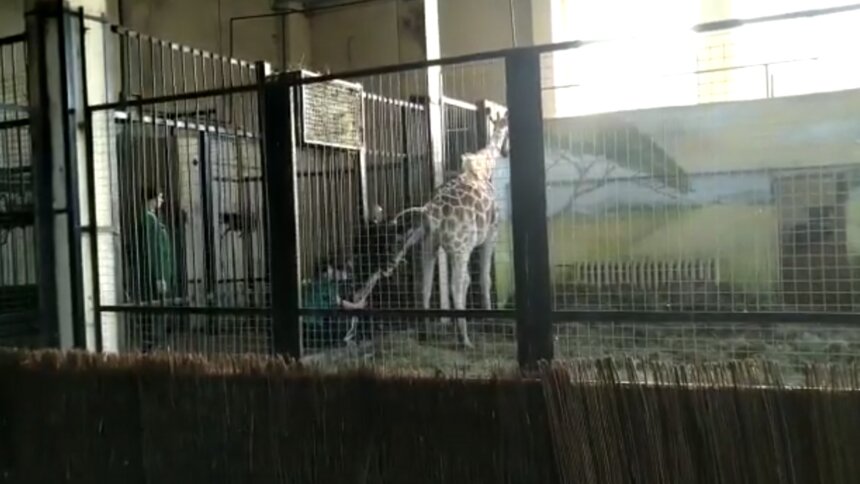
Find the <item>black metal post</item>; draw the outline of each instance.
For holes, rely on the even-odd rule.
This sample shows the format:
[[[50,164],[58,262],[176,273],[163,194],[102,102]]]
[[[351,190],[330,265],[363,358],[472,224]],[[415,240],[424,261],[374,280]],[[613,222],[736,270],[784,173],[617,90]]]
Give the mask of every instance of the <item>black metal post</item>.
[[[75,17],[66,12],[64,1],[58,0],[57,4],[65,7],[58,13],[57,24],[59,29],[60,75],[63,81],[60,98],[63,111],[63,147],[65,167],[66,200],[68,241],[69,285],[71,297],[73,347],[86,350],[87,345],[86,320],[84,306],[84,275],[81,221],[79,168],[77,127],[82,117],[81,103],[83,98],[81,92],[83,72],[82,57],[75,54],[76,49],[83,49],[83,38],[75,38],[81,31],[75,28]]]
[[[400,108],[401,122],[400,131],[402,154],[402,161],[401,182],[403,187],[405,187],[404,194],[404,198],[403,202],[406,207],[412,206],[413,201],[411,175],[411,160],[409,147],[410,145],[409,131],[411,115],[411,106],[404,105]]]
[[[68,241],[68,256],[71,299],[73,347],[85,350],[87,346],[86,329],[86,320],[84,311],[83,270],[80,215],[80,201],[78,173],[77,141],[76,130],[78,113],[71,103],[80,103],[80,94],[76,92],[75,100],[71,98],[71,93],[77,91],[80,86],[77,76],[83,74],[69,69],[80,69],[79,60],[74,54],[74,44],[81,40],[73,37],[75,31],[71,16],[61,7],[57,13],[58,34],[60,59],[59,70],[62,81],[60,101],[64,115],[62,120],[63,126],[63,148],[65,167],[66,201]],[[58,1],[58,5],[65,6],[64,2]]]
[[[81,60],[74,54],[76,47],[81,48],[72,16],[68,15],[63,0],[39,0],[28,13],[29,52],[33,52],[36,57],[29,70],[32,113],[35,190],[37,209],[38,243],[40,247],[40,303],[43,308],[43,328],[47,335],[45,343],[53,347],[58,343],[63,346],[86,347],[86,325],[84,312],[83,277],[77,155],[77,126],[81,112]]]
[[[30,130],[32,165],[34,182],[33,193],[35,208],[36,238],[38,254],[37,263],[39,295],[41,346],[54,347],[59,346],[59,324],[57,304],[57,283],[55,275],[55,236],[53,198],[53,152],[51,140],[52,135],[48,97],[46,23],[45,16],[32,11],[27,17],[28,52],[31,57],[28,62],[29,103],[31,108]]]
[[[207,296],[207,304],[217,297],[218,282],[215,267],[216,263],[215,246],[215,227],[212,215],[213,211],[211,196],[212,182],[210,152],[211,140],[207,131],[201,130],[198,134],[198,142],[200,189],[202,211],[203,269],[203,282],[204,292]],[[213,328],[214,319],[210,314],[206,319],[206,326],[208,330]]]
[[[291,358],[300,358],[302,354],[301,326],[298,312],[300,301],[298,222],[296,201],[295,166],[294,114],[297,88],[289,82],[295,74],[290,73],[266,82],[260,101],[263,125],[262,130],[265,145],[264,160],[264,183],[266,195],[269,235],[269,258],[273,328],[273,342],[275,352]]]
[[[546,187],[545,182],[540,53],[531,51],[516,51],[506,56],[506,72],[510,138],[510,171],[515,280],[515,297],[517,320],[518,361],[522,369],[534,369],[540,361],[550,361],[553,357],[552,306],[546,213]]]

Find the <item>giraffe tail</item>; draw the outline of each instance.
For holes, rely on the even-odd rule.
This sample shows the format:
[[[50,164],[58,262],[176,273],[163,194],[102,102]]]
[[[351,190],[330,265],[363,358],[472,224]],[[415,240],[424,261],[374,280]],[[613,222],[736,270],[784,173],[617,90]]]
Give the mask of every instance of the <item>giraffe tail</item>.
[[[357,291],[353,295],[353,302],[358,303],[364,303],[367,298],[373,290],[376,284],[382,276],[382,271],[375,271],[371,276],[367,282]]]
[[[419,213],[423,214],[427,209],[423,206],[419,207],[414,207],[408,208],[402,211],[395,215],[391,222],[392,225],[397,225],[399,219],[406,215],[410,213]]]
[[[379,269],[373,273],[361,288],[353,293],[353,302],[362,303],[370,295],[380,279],[390,277],[396,269],[399,264],[403,261],[410,248],[423,239],[426,233],[424,223],[409,230],[397,253],[389,260],[385,267]],[[404,210],[397,214],[392,220],[393,225],[397,224],[397,220],[408,213],[425,213],[425,207],[413,207]]]
[[[370,295],[378,282],[382,277],[387,278],[391,276],[398,265],[402,262],[410,248],[424,238],[425,234],[425,230],[423,226],[410,230],[406,239],[402,244],[398,252],[391,259],[385,267],[381,268],[374,272],[361,288],[353,293],[353,302],[362,303]]]

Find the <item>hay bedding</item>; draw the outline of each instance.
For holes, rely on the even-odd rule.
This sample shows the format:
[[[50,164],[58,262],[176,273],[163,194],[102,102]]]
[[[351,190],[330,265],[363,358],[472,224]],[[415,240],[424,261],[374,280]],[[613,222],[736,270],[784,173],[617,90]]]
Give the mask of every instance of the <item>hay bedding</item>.
[[[804,374],[806,389],[783,389],[777,365],[753,362],[677,366],[632,360],[623,365],[601,360],[583,360],[548,368],[528,378],[512,376],[490,380],[458,380],[422,377],[403,371],[388,374],[366,370],[324,374],[276,359],[245,357],[205,360],[191,356],[111,357],[83,354],[2,352],[0,360],[0,475],[5,482],[108,482],[463,483],[856,483],[860,468],[860,367],[853,365],[807,367]]]
[[[850,364],[860,359],[860,332],[858,328],[809,324],[723,324],[615,323],[558,323],[555,332],[555,356],[561,360],[588,358],[620,358],[633,357],[644,360],[691,364],[750,359],[765,359],[779,365],[782,378],[789,384],[798,384],[803,382],[803,367],[808,364],[844,363]],[[320,368],[337,369],[365,365],[390,369],[404,368],[422,371],[430,375],[440,374],[458,377],[487,377],[516,368],[516,347],[511,324],[508,332],[489,333],[478,328],[470,329],[476,348],[467,352],[456,346],[456,336],[452,327],[442,327],[428,339],[419,339],[414,331],[393,331],[376,334],[355,348],[343,348],[312,353],[306,360]]]
[[[635,357],[641,359],[680,363],[702,363],[754,358],[767,359],[780,365],[783,378],[789,383],[798,383],[803,379],[802,366],[812,363],[852,363],[860,358],[860,329],[848,326],[809,324],[658,323],[638,322],[622,323],[595,322],[591,323],[558,323],[555,330],[555,354],[558,359]],[[365,365],[390,369],[404,368],[422,371],[430,376],[440,374],[459,377],[484,377],[508,371],[516,366],[516,347],[512,323],[495,322],[491,325],[475,323],[469,326],[476,348],[467,352],[458,347],[453,325],[437,325],[428,339],[418,337],[415,330],[393,330],[387,327],[375,328],[368,338],[353,348],[311,349],[305,361],[319,368],[335,370]],[[242,331],[243,325],[236,323],[233,331],[221,334],[209,334],[184,330],[175,331],[159,346],[172,351],[208,354],[271,353],[270,330],[259,323],[247,332]]]

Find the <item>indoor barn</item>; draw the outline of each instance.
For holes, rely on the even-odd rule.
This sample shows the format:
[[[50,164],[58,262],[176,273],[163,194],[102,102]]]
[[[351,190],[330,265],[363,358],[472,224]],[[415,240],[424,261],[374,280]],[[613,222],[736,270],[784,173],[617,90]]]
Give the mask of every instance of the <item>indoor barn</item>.
[[[231,482],[849,482],[860,470],[849,455],[857,425],[851,425],[858,385],[860,294],[860,76],[852,63],[860,6],[835,0],[785,2],[708,0],[100,0],[0,0],[0,376],[0,427],[14,437],[0,440],[0,481],[33,482],[97,482],[187,482],[225,478]],[[453,436],[471,421],[475,428],[465,440]],[[71,450],[72,435],[93,444]],[[186,463],[159,448],[189,456]]]

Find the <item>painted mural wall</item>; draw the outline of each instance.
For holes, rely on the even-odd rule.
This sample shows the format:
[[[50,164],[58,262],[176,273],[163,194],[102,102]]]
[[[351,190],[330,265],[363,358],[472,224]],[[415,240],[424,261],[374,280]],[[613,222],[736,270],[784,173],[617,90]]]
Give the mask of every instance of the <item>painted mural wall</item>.
[[[551,258],[557,283],[565,264],[619,260],[666,260],[718,258],[726,291],[757,295],[763,307],[786,292],[821,291],[854,292],[849,288],[827,286],[828,281],[852,283],[860,263],[860,118],[860,89],[837,92],[771,99],[642,110],[545,121],[547,197]],[[510,237],[509,161],[505,158],[498,163],[495,179],[505,225],[502,237]],[[497,256],[500,293],[511,292],[509,255]],[[785,286],[788,278],[805,278],[825,283]],[[509,240],[501,240],[500,245],[509,247]],[[802,268],[808,275],[796,276]]]

